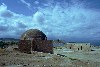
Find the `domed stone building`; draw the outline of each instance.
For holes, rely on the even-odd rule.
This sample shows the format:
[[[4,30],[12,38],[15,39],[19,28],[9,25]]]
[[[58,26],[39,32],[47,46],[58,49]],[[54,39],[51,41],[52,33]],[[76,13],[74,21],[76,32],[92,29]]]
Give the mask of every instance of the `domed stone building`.
[[[22,34],[21,38],[19,39],[24,40],[30,40],[31,38],[41,40],[46,40],[47,37],[46,36],[43,32],[37,29],[30,29],[28,30]]]
[[[41,31],[37,29],[30,29],[28,30],[21,35],[20,41],[18,47],[20,51],[26,53],[30,53],[31,51],[35,51],[49,53],[53,53],[53,47],[52,40],[47,40],[47,38],[45,34]]]

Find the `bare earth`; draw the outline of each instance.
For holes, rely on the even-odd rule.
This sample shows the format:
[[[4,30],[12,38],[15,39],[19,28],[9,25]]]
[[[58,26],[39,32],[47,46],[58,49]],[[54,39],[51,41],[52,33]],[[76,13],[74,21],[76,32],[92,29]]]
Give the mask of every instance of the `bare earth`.
[[[62,51],[65,49],[59,49],[59,50],[54,48],[54,54],[51,54],[39,52],[33,52],[33,54],[30,54],[22,53],[18,51],[16,51],[10,48],[14,48],[12,47],[8,48],[10,49],[4,50],[0,49],[0,67],[100,67],[100,51],[84,52],[70,52]],[[55,55],[57,54],[62,54],[60,55]]]

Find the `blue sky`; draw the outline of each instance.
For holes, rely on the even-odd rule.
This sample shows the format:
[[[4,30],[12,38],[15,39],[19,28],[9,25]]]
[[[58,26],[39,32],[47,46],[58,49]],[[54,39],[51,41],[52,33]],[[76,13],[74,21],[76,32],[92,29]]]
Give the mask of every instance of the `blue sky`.
[[[24,32],[29,29],[38,29],[42,31],[46,34],[49,39],[59,39],[71,41],[94,40],[100,40],[100,5],[100,0],[0,0],[0,37],[7,37],[16,38],[20,38],[20,35]]]

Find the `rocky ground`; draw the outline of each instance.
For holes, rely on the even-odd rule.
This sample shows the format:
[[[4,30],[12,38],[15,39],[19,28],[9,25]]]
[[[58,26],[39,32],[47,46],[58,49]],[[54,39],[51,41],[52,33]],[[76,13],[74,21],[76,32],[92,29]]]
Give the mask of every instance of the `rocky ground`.
[[[60,49],[58,50],[59,49],[54,49],[54,52],[56,53],[52,54],[39,52],[34,52],[31,54],[22,53],[18,51],[11,49],[15,47],[9,47],[8,49],[4,50],[0,49],[0,67],[100,67],[100,60],[99,62],[100,58],[100,53],[99,51],[89,52],[65,52],[61,51],[64,49]]]

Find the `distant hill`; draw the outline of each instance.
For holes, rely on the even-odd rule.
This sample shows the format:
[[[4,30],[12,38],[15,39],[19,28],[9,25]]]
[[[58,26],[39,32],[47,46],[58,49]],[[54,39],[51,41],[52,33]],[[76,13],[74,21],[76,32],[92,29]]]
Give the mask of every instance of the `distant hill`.
[[[19,41],[19,39],[11,38],[0,38],[0,40],[5,41],[9,41],[7,40],[12,41]]]

